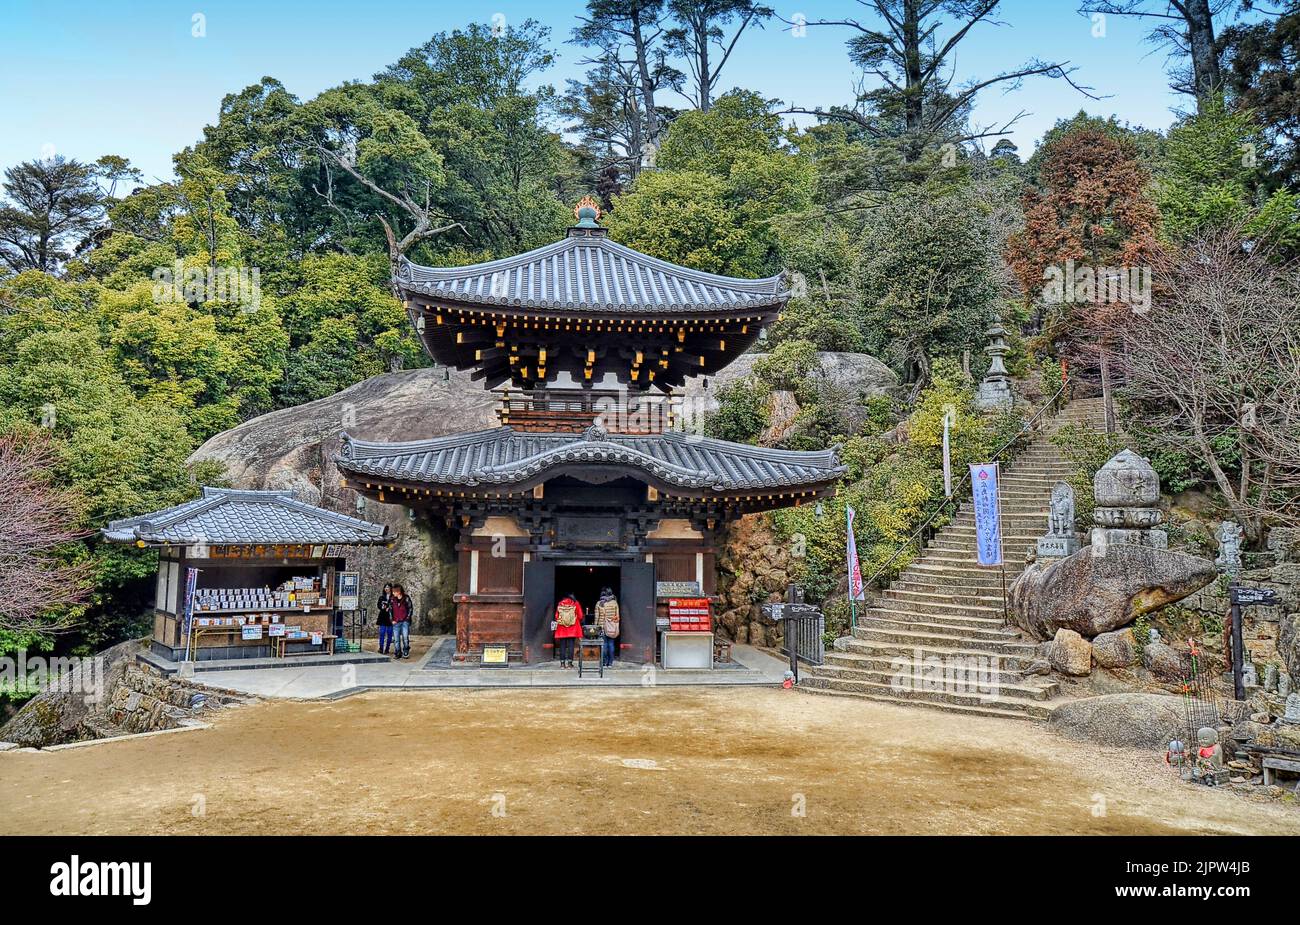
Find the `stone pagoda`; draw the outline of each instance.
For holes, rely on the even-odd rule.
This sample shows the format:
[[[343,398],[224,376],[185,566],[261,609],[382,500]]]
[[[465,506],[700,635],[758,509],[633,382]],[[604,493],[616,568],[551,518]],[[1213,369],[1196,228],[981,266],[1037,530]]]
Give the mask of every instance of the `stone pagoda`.
[[[1156,529],[1165,519],[1159,506],[1160,484],[1158,475],[1148,461],[1126,447],[1098,470],[1094,478],[1095,503],[1091,543],[1095,550],[1111,545],[1138,545],[1164,549],[1168,546],[1167,531]]]

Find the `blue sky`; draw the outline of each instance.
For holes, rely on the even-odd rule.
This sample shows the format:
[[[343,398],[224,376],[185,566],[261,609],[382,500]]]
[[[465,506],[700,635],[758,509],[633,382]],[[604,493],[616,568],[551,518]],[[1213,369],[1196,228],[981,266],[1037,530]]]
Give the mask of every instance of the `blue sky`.
[[[141,0],[137,2],[0,0],[0,168],[53,151],[88,161],[108,152],[126,156],[150,178],[171,176],[171,155],[200,137],[204,125],[215,121],[221,97],[269,75],[304,100],[347,79],[365,79],[437,32],[502,15],[511,23],[531,17],[549,25],[561,60],[543,79],[561,87],[566,77],[579,76],[580,49],[564,44],[584,0],[466,0],[457,3],[434,0],[259,0]],[[1026,155],[1052,123],[1083,108],[1153,128],[1165,128],[1182,102],[1167,89],[1164,53],[1145,43],[1143,23],[1113,16],[1105,24],[1105,37],[1094,37],[1092,22],[1078,14],[1075,0],[1007,0],[1000,17],[1007,25],[979,27],[962,45],[956,61],[959,79],[990,76],[1033,57],[1069,61],[1079,68],[1076,78],[1108,98],[1090,102],[1060,81],[1038,79],[1011,93],[985,92],[976,111],[977,122],[991,124],[1028,110],[1011,137]],[[803,107],[850,101],[855,74],[843,48],[848,29],[811,27],[799,38],[774,22],[763,31],[745,36],[723,76],[724,87],[743,86]],[[862,17],[866,12],[853,0],[774,0],[778,14],[790,19]],[[206,35],[198,39],[191,34],[194,14],[205,18]]]

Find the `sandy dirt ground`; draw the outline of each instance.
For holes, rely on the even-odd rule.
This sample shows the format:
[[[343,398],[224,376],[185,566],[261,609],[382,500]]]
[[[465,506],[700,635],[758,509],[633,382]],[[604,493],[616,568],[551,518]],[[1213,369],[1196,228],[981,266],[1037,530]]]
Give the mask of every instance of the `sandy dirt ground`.
[[[1300,806],[1180,784],[1151,753],[1079,746],[1030,723],[982,719],[776,690],[694,688],[590,691],[459,690],[373,692],[331,702],[266,701],[216,712],[213,728],[49,753],[0,753],[0,834],[17,833],[922,833],[1300,833]]]

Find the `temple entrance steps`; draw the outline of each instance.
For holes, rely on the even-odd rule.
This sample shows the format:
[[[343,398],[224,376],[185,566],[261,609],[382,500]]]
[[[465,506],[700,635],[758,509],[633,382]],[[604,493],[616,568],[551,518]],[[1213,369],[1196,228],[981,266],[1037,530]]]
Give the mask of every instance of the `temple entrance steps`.
[[[1025,674],[1036,657],[1036,646],[1004,619],[1002,570],[976,565],[974,514],[968,502],[888,587],[860,605],[857,624],[850,635],[837,640],[822,666],[800,670],[799,689],[819,694],[850,697],[978,715],[1035,720],[1045,720],[1060,686],[1045,676]],[[1048,506],[1053,485],[1071,475],[1074,467],[1049,438],[1059,427],[1074,423],[1099,431],[1104,425],[1100,398],[1072,401],[1016,459],[1002,468],[1001,494],[1007,586],[1025,569],[1025,553],[1046,530]]]

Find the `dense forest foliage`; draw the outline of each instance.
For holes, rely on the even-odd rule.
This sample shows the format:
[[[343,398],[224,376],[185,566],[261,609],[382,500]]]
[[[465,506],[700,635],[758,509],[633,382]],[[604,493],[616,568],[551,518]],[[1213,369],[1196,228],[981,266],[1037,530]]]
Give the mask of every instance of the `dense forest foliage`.
[[[99,544],[90,532],[108,520],[180,503],[222,473],[188,468],[185,459],[202,441],[251,417],[325,396],[377,373],[426,364],[389,282],[398,258],[445,266],[511,255],[559,238],[580,195],[596,193],[614,239],[671,262],[733,276],[787,273],[794,299],[764,343],[771,355],[754,380],[731,389],[711,429],[720,436],[754,442],[767,424],[763,397],[774,388],[797,392],[803,413],[787,444],[801,449],[841,442],[852,473],[830,511],[780,514],[783,530],[809,537],[808,582],[818,595],[833,591],[843,542],[843,504],[859,507],[866,569],[883,559],[938,494],[941,415],[957,408],[957,464],[988,454],[1020,425],[968,413],[988,327],[997,315],[1013,329],[1012,371],[1041,375],[1049,393],[1065,358],[1085,381],[1110,370],[1131,432],[1142,436],[1169,486],[1214,490],[1257,542],[1265,525],[1296,516],[1296,403],[1268,398],[1298,385],[1293,261],[1300,249],[1300,98],[1295,89],[1300,3],[1250,26],[1215,13],[1213,50],[1174,59],[1174,84],[1188,89],[1188,111],[1163,133],[1086,112],[1103,108],[1067,65],[1032,58],[1000,74],[963,73],[957,50],[997,14],[997,1],[871,0],[850,23],[805,23],[844,32],[846,85],[859,72],[862,92],[809,111],[727,84],[728,55],[759,27],[786,28],[771,10],[747,0],[590,0],[570,36],[553,36],[534,21],[499,29],[477,24],[434,36],[367,80],[346,83],[303,101],[272,77],[229,94],[200,140],[174,156],[175,181],[148,184],[126,160],[109,152],[92,164],[55,157],[8,167],[0,213],[0,429],[19,445],[45,439],[25,486],[71,506],[81,539],[13,554],[68,569],[68,599],[26,620],[0,619],[0,651],[55,644],[51,627],[76,624],[59,644],[87,652],[139,632],[149,555]],[[1125,359],[1171,337],[1162,298],[1214,291],[1223,317],[1268,318],[1233,308],[1238,292],[1280,314],[1268,332],[1243,326],[1202,362],[1204,382],[1171,412],[1149,370]],[[971,114],[979,93],[1012,91],[1025,80],[1055,81],[1062,117],[1026,160],[1005,137],[1008,126],[980,127]],[[806,373],[818,350],[869,352],[897,370],[905,386],[887,400],[815,392]],[[1063,266],[1147,269],[1155,277],[1145,301],[1054,298],[1044,283]],[[589,70],[562,90],[545,84],[558,40],[580,47]],[[1239,374],[1267,336],[1273,368]]]

